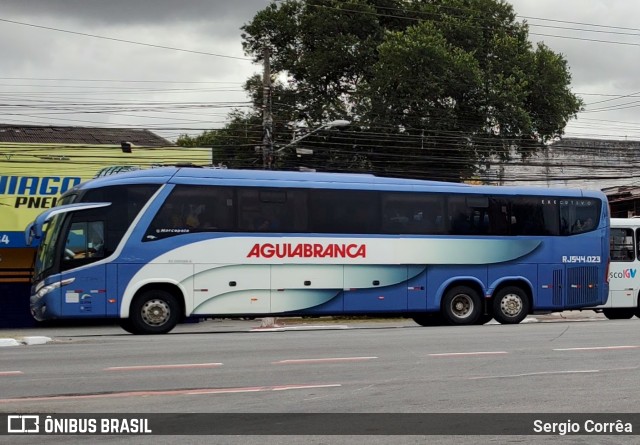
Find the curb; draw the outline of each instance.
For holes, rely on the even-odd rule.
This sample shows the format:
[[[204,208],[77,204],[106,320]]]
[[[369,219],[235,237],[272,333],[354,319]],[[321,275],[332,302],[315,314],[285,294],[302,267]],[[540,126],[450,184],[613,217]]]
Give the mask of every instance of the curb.
[[[311,326],[307,325],[301,326],[279,326],[277,325],[272,327],[259,327],[250,329],[250,332],[271,332],[294,331],[319,330],[332,330],[349,329],[353,329],[349,326],[345,325],[319,325]]]
[[[356,322],[348,324],[335,324],[331,323],[323,324],[310,324],[312,325],[281,322],[281,323],[268,324],[265,326],[258,326],[252,327],[244,325],[240,330],[253,333],[260,332],[310,331],[321,330],[341,330],[360,329],[360,323]],[[27,331],[21,332],[15,330],[4,333],[8,337],[1,337],[3,333],[0,330],[0,348],[5,347],[40,345],[55,341],[51,337],[45,336],[26,336]],[[608,320],[603,316],[564,316],[557,314],[541,314],[528,316],[519,324],[544,323],[589,322],[604,321]],[[373,326],[394,327],[398,328],[407,327],[418,327],[418,325],[406,320],[402,323],[383,323],[367,324],[367,326]],[[62,337],[72,335],[61,331],[57,336]],[[492,320],[485,325],[498,325],[499,323],[494,320]]]
[[[39,336],[27,336],[17,340],[12,338],[0,338],[0,347],[5,347],[27,345],[38,345],[45,344],[52,341],[51,337]]]

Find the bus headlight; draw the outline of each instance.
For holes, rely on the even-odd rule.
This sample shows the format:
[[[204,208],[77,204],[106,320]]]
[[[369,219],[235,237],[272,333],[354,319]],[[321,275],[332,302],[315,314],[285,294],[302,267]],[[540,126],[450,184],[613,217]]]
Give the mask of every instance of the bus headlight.
[[[74,282],[76,278],[71,278],[55,282],[45,286],[39,289],[35,295],[35,299],[38,300],[42,298],[47,294],[56,289],[62,286],[65,286]]]

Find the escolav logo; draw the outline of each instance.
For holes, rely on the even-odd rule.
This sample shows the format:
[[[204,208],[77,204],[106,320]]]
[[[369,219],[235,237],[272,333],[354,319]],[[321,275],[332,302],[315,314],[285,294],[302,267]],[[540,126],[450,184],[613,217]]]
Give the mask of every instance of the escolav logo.
[[[610,278],[627,278],[625,279],[635,278],[637,271],[636,269],[625,269],[620,272],[610,272],[609,275]]]

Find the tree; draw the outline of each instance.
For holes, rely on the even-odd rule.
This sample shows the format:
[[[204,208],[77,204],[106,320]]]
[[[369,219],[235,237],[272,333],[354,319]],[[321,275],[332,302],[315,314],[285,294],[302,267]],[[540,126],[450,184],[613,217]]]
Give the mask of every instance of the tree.
[[[262,114],[263,92],[261,76],[255,75],[246,81],[244,88],[251,97],[253,104],[253,109],[247,112],[235,110],[229,114],[229,121],[223,128],[205,131],[200,135],[193,137],[185,134],[178,136],[177,145],[187,147],[195,147],[212,146],[213,165],[221,164],[229,168],[262,168],[263,120]],[[275,145],[285,145],[293,138],[294,124],[305,117],[295,106],[295,91],[285,88],[280,81],[274,79],[272,85],[272,100],[277,109],[273,123],[274,141]]]
[[[535,48],[528,42],[528,24],[516,22],[512,6],[501,0],[288,0],[272,4],[256,14],[252,21],[243,27],[243,47],[259,63],[265,47],[270,49],[274,74],[287,76],[287,82],[280,85],[282,95],[287,97],[288,111],[274,106],[274,114],[295,112],[305,116],[312,126],[338,118],[358,121],[358,128],[331,140],[322,134],[304,141],[314,147],[315,162],[326,169],[339,170],[345,167],[370,170],[376,173],[458,181],[471,177],[478,168],[492,158],[508,159],[513,151],[525,157],[543,147],[545,142],[561,136],[568,121],[580,110],[582,103],[569,89],[571,77],[565,59],[541,43]],[[285,166],[292,166],[290,158],[283,160]]]
[[[215,166],[221,164],[231,168],[255,168],[262,165],[261,154],[255,149],[261,145],[262,120],[253,113],[243,113],[236,110],[229,115],[230,121],[224,128],[205,131],[201,135],[193,137],[186,135],[181,135],[177,141],[177,145],[187,147],[212,147],[212,161]]]

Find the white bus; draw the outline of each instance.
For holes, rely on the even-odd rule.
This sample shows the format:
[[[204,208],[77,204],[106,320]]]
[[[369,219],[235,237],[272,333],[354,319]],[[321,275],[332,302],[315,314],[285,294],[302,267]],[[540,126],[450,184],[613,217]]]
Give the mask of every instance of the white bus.
[[[640,218],[611,218],[610,253],[611,260],[609,274],[609,296],[607,304],[594,308],[597,312],[601,312],[609,319],[628,319],[634,316],[640,317],[639,295],[640,291],[640,262],[639,257],[640,251],[639,247],[640,237]]]

